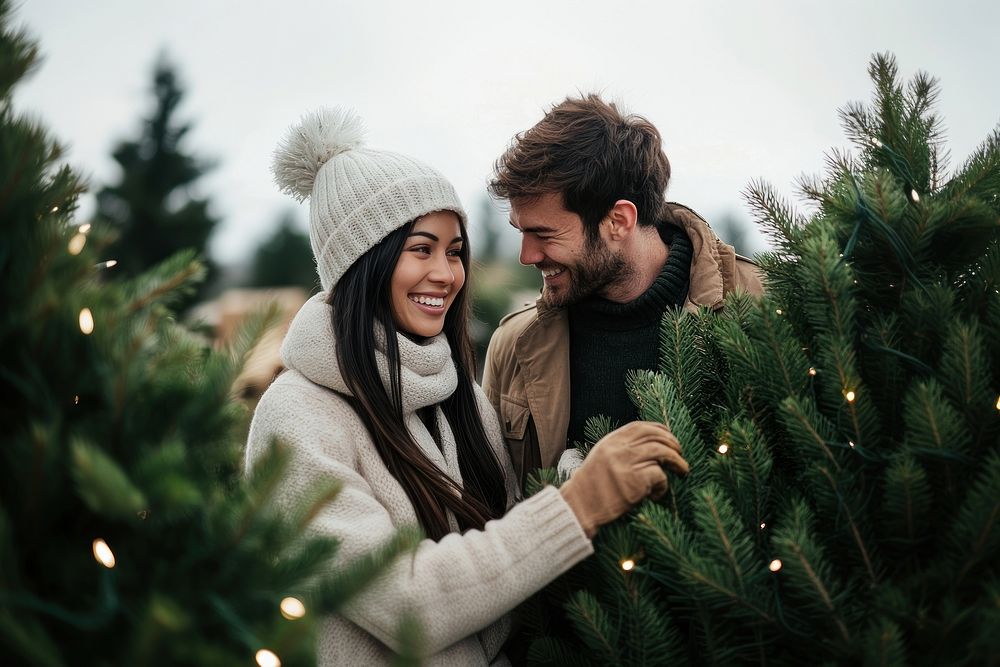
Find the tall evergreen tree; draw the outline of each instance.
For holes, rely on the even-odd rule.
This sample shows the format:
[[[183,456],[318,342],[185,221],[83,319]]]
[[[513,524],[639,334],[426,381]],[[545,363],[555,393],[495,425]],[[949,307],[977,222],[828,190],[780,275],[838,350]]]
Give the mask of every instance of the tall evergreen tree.
[[[209,162],[186,152],[184,141],[192,127],[190,123],[179,121],[177,115],[184,93],[175,68],[164,56],[154,66],[152,88],[154,107],[150,116],[144,120],[138,137],[121,142],[112,154],[121,169],[121,181],[98,192],[97,221],[111,225],[118,237],[109,250],[120,261],[119,270],[130,276],[137,275],[181,250],[191,249],[198,253],[210,272],[214,270],[206,255],[208,241],[219,220],[211,214],[208,200],[196,197],[192,190],[197,182],[212,166]],[[190,304],[189,298],[182,305]]]
[[[276,231],[255,250],[251,268],[250,285],[256,287],[299,286],[313,293],[318,287],[317,275],[308,234],[296,228],[294,215],[288,212],[281,219]]]
[[[191,252],[180,253],[133,279],[119,280],[103,246],[100,226],[70,224],[81,185],[70,169],[58,166],[61,151],[41,127],[13,111],[11,92],[36,60],[36,45],[24,35],[11,30],[10,2],[0,2],[0,299],[4,306],[0,326],[0,587],[0,662],[6,665],[242,665],[305,665],[314,662],[310,638],[317,615],[336,610],[413,537],[406,535],[334,578],[324,571],[337,546],[332,540],[305,537],[304,528],[317,508],[337,494],[335,485],[317,489],[311,504],[282,515],[268,503],[286,462],[278,442],[271,457],[246,482],[240,473],[248,410],[229,396],[243,358],[269,319],[261,315],[230,349],[213,351],[175,322],[172,307],[203,271]]]
[[[995,130],[955,173],[945,171],[939,120],[933,110],[938,83],[922,73],[904,86],[892,56],[879,55],[870,66],[875,92],[872,105],[850,104],[840,115],[857,152],[831,154],[826,178],[804,181],[801,190],[816,210],[809,218],[796,213],[764,184],[752,185],[747,197],[776,250],[759,257],[769,291],[762,301],[734,298],[721,314],[669,314],[663,319],[660,373],[635,373],[629,386],[643,417],[667,423],[679,438],[692,470],[658,503],[646,501],[628,518],[599,534],[598,555],[547,592],[566,608],[573,635],[540,637],[531,648],[536,664],[667,665],[692,664],[1000,665],[1000,244],[1000,130]],[[611,425],[598,418],[590,422],[588,441],[595,442]]]

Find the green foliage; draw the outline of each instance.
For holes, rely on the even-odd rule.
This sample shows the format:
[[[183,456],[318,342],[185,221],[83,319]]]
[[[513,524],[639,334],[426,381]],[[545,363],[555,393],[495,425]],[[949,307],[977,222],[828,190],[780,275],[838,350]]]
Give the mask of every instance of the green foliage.
[[[321,504],[332,501],[336,487],[319,488],[307,504],[281,515],[272,502],[289,457],[277,445],[247,481],[241,472],[249,410],[231,397],[231,387],[252,347],[274,319],[274,312],[259,314],[229,348],[215,349],[176,322],[175,311],[205,273],[192,250],[175,254],[133,277],[121,279],[105,264],[108,237],[101,225],[74,227],[70,220],[82,185],[69,169],[57,166],[61,151],[40,127],[13,113],[9,97],[19,78],[31,69],[37,52],[28,38],[10,33],[10,4],[0,0],[0,298],[5,306],[0,325],[0,422],[4,427],[0,437],[0,652],[6,665],[246,665],[265,646],[279,655],[284,665],[308,665],[315,660],[311,641],[319,614],[335,612],[401,552],[413,547],[413,535],[401,535],[377,554],[339,575],[328,570],[338,545],[331,539],[305,537],[304,528]],[[308,612],[301,620],[285,620],[278,603],[291,594],[303,601]],[[155,122],[174,143],[184,132],[170,130],[167,112]],[[191,177],[193,164],[182,159],[176,168]]]
[[[747,199],[775,249],[758,257],[769,293],[762,300],[731,296],[721,313],[668,313],[662,322],[660,372],[634,372],[628,386],[642,417],[669,425],[681,442],[692,472],[684,479],[671,478],[671,492],[598,533],[596,557],[578,568],[586,574],[560,598],[576,624],[576,639],[586,644],[589,664],[678,664],[1000,664],[1000,335],[1000,132],[994,132],[957,172],[948,173],[941,152],[940,120],[933,112],[938,84],[924,73],[902,85],[892,57],[875,56],[870,71],[876,90],[872,105],[849,104],[841,115],[857,154],[834,153],[824,178],[804,180],[800,189],[815,209],[808,218],[797,213],[764,183],[751,186]],[[681,637],[655,655],[632,651],[637,632]],[[531,657],[552,661],[574,638],[537,640]],[[637,564],[623,577],[620,561],[627,553]],[[625,579],[630,595],[615,597]]]
[[[271,236],[260,244],[254,253],[249,284],[255,287],[299,286],[311,293],[318,285],[309,234],[296,228],[294,215],[286,214],[280,221],[278,227]]]
[[[114,150],[113,157],[121,169],[120,181],[97,192],[98,207],[96,221],[106,226],[117,237],[106,251],[119,262],[117,270],[129,276],[136,276],[187,248],[204,257],[207,252],[207,243],[219,220],[211,213],[209,201],[191,194],[197,183],[211,167],[211,163],[186,152],[184,142],[192,127],[190,123],[178,121],[176,115],[185,94],[175,68],[164,56],[155,65],[152,80],[154,107],[151,114],[144,119],[138,137],[122,141]],[[187,291],[174,293],[182,308],[194,303],[191,293],[201,289],[197,283],[189,283]],[[213,264],[203,258],[204,270],[214,273]]]

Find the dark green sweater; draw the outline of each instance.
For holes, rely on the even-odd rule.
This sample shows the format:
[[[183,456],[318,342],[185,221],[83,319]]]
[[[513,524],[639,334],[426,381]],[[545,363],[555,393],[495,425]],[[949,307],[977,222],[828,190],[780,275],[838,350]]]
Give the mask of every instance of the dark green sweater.
[[[594,297],[569,307],[571,407],[568,434],[568,447],[584,440],[583,431],[586,420],[599,414],[607,416],[620,425],[638,419],[638,414],[626,391],[625,376],[629,369],[656,369],[658,364],[659,328],[663,313],[668,309],[682,306],[687,295],[692,254],[692,244],[681,228],[663,224],[659,229],[661,239],[669,246],[668,258],[660,274],[648,290],[629,303],[618,304],[599,297]]]

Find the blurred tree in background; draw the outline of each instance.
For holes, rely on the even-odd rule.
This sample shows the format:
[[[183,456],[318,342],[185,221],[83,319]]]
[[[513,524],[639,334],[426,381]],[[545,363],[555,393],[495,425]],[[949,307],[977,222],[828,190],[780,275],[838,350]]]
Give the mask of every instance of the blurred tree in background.
[[[472,288],[473,319],[469,327],[475,343],[478,372],[480,377],[486,350],[491,336],[503,317],[518,308],[535,301],[541,289],[541,275],[534,267],[520,265],[516,253],[504,252],[502,241],[502,233],[507,224],[505,216],[496,206],[491,198],[485,195],[480,201],[477,217],[470,221],[470,227],[479,234],[472,248],[475,261]]]
[[[108,251],[119,263],[119,270],[129,276],[135,276],[183,249],[192,249],[201,257],[210,278],[215,269],[206,256],[208,241],[219,220],[209,212],[209,201],[195,196],[194,185],[212,167],[209,162],[185,152],[184,140],[193,126],[176,118],[184,93],[175,68],[165,56],[161,56],[154,68],[152,91],[155,105],[150,116],[143,120],[138,137],[120,142],[112,156],[121,168],[121,181],[98,191],[96,222],[108,224],[118,236]],[[193,293],[178,304],[180,311],[195,302],[202,288]]]
[[[295,214],[289,211],[281,218],[277,228],[272,235],[259,245],[254,254],[252,261],[249,280],[249,287],[272,287],[295,286],[301,287],[311,294],[318,290],[319,284],[308,233],[297,228]]]
[[[313,640],[318,616],[336,611],[402,549],[414,543],[414,535],[400,534],[380,551],[330,575],[328,564],[338,548],[333,539],[306,537],[306,525],[323,504],[332,501],[339,488],[331,480],[302,507],[281,511],[270,503],[288,460],[279,444],[247,480],[241,472],[249,411],[230,394],[244,357],[272,318],[258,313],[228,347],[212,349],[175,320],[175,307],[204,273],[192,250],[182,251],[134,277],[122,280],[108,256],[101,224],[71,225],[81,184],[70,168],[59,165],[61,149],[39,125],[13,112],[12,90],[37,61],[35,42],[11,29],[10,2],[0,0],[0,300],[5,305],[0,324],[0,585],[0,661],[5,665],[218,665],[303,666],[315,663]]]
[[[723,214],[711,225],[718,236],[726,243],[734,247],[737,253],[745,257],[752,258],[756,249],[750,241],[750,222],[732,212],[728,212]]]

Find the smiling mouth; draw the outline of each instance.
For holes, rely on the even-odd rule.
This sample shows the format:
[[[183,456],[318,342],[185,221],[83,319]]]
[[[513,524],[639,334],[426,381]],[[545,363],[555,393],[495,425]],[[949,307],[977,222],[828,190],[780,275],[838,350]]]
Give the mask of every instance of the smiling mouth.
[[[559,268],[555,269],[550,269],[540,270],[544,278],[551,278],[559,275],[565,271],[565,268]]]
[[[419,295],[409,295],[408,298],[413,302],[424,307],[436,309],[443,309],[445,301],[445,297],[431,297]]]

